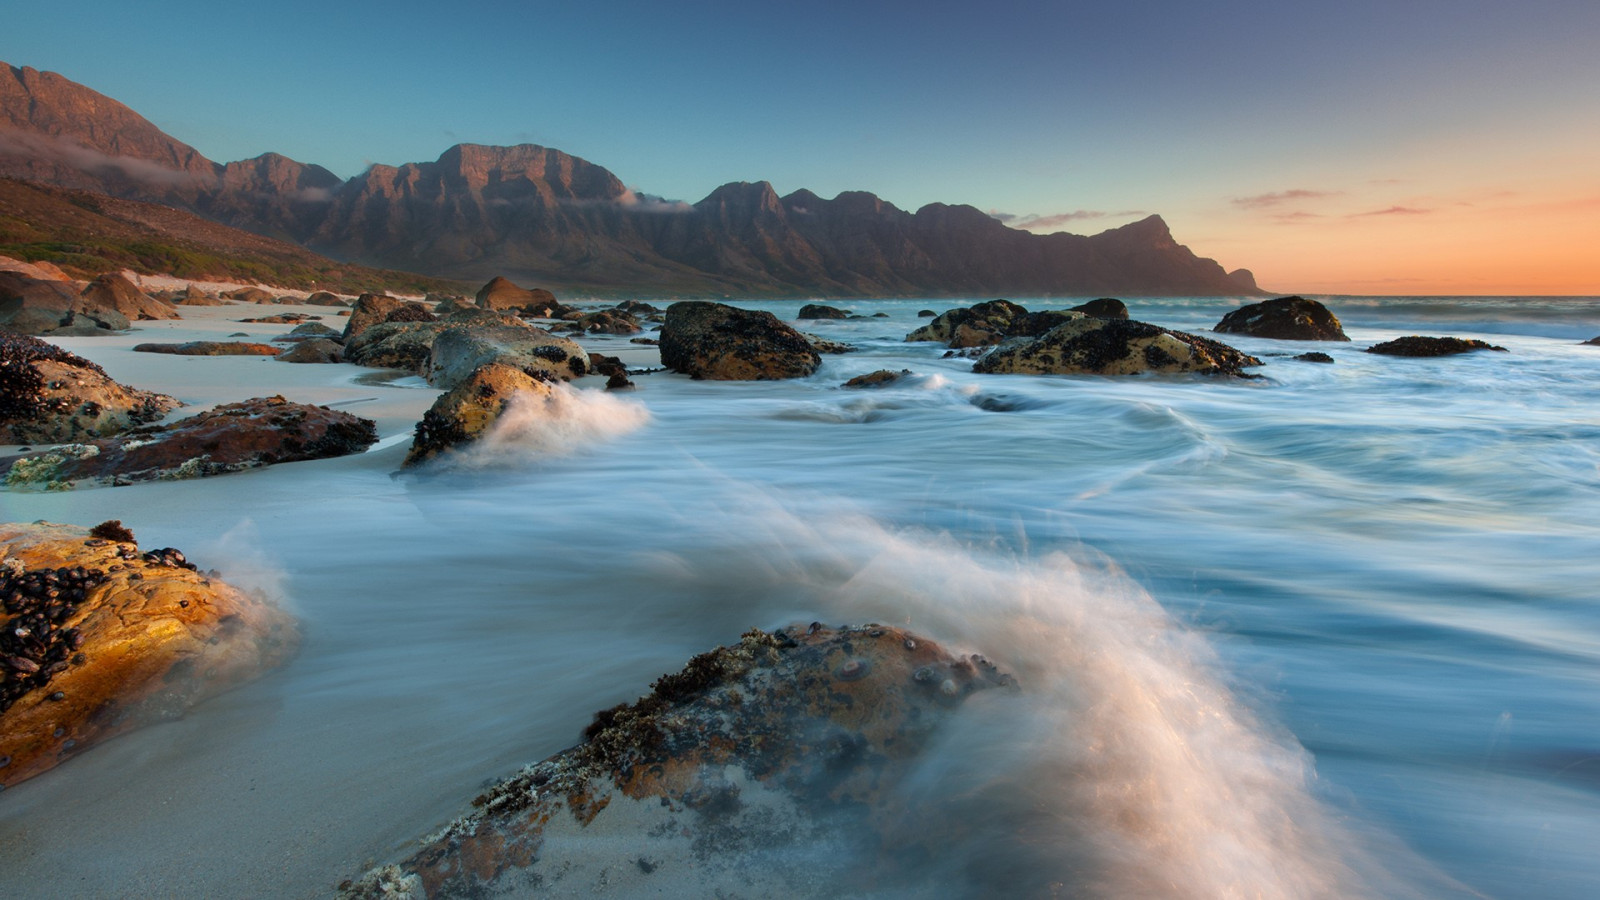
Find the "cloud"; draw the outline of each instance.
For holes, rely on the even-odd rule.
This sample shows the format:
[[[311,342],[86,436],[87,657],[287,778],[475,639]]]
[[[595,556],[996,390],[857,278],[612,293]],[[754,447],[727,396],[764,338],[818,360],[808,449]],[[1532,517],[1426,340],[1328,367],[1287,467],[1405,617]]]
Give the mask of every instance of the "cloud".
[[[1300,224],[1312,219],[1326,218],[1322,214],[1318,214],[1300,210],[1290,212],[1274,214],[1272,217],[1273,221],[1283,224]]]
[[[1234,205],[1244,209],[1261,209],[1292,201],[1314,199],[1333,196],[1340,192],[1305,190],[1307,189],[1292,189],[1287,191],[1267,193],[1248,197],[1236,197],[1231,201]]]
[[[1420,215],[1432,212],[1432,210],[1400,206],[1396,205],[1383,209],[1351,214],[1347,216],[1351,218],[1396,215]]]
[[[616,202],[625,209],[636,212],[655,214],[676,214],[694,212],[694,206],[682,200],[669,200],[662,197],[639,192],[632,188],[627,188]]]
[[[19,155],[45,161],[52,161],[89,173],[116,173],[147,186],[172,187],[196,185],[216,187],[216,177],[171,168],[150,160],[110,155],[76,143],[67,138],[10,130],[0,130],[0,153]]]
[[[1096,219],[1129,217],[1144,215],[1143,211],[1130,211],[1110,212],[1083,210],[1047,215],[1033,215],[1021,216],[989,209],[988,215],[1013,228],[1021,230],[1053,229],[1071,222]]]

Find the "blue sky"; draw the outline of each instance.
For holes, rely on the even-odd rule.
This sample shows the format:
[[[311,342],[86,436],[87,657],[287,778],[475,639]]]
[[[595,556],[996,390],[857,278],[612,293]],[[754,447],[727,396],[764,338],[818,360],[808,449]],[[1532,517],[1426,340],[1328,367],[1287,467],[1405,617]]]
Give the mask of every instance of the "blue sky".
[[[1367,2],[1312,7],[1271,2],[839,3],[424,3],[130,4],[59,0],[9,9],[0,60],[59,72],[122,101],[213,159],[225,161],[275,151],[352,176],[369,164],[432,160],[454,142],[547,144],[601,164],[641,191],[695,201],[729,180],[770,180],[780,192],[867,189],[908,210],[933,201],[964,203],[1086,234],[1159,211],[1182,242],[1230,267],[1250,266],[1267,287],[1323,292],[1600,292],[1600,265],[1558,255],[1549,236],[1600,238],[1600,152],[1600,2]],[[1496,269],[1481,258],[1496,242],[1529,244]]]

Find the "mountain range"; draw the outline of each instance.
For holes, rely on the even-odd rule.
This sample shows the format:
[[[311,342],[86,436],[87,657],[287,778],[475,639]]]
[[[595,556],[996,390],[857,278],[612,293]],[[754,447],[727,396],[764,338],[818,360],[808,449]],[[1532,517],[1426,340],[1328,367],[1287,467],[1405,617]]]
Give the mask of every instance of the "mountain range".
[[[698,203],[673,202],[635,192],[602,166],[548,147],[458,144],[431,162],[373,166],[348,181],[319,166],[271,153],[239,162],[215,163],[115,100],[54,73],[0,64],[0,176],[174,207],[218,223],[291,243],[340,261],[474,283],[498,276],[562,290],[714,296],[937,296],[1252,295],[1261,293],[1247,270],[1231,272],[1178,244],[1159,215],[1091,236],[1014,230],[974,207],[934,203],[909,213],[867,192],[846,192],[827,200],[805,189],[780,197],[768,182],[724,184]]]

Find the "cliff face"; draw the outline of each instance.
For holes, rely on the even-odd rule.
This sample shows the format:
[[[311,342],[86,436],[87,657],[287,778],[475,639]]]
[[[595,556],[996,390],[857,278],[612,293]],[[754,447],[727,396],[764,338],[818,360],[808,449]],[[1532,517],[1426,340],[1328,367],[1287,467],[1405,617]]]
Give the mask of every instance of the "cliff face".
[[[931,204],[911,214],[867,192],[845,192],[828,201],[804,189],[780,198],[767,182],[726,184],[691,206],[634,194],[609,170],[545,146],[456,145],[432,162],[375,166],[344,183],[326,169],[271,153],[240,162],[216,164],[114,100],[52,73],[6,66],[0,73],[0,175],[175,206],[226,224],[295,243],[342,260],[477,282],[496,275],[563,288],[709,294],[859,296],[863,295],[1258,294],[1247,270],[1231,274],[1176,242],[1157,216],[1091,237],[1016,231],[972,207]]]

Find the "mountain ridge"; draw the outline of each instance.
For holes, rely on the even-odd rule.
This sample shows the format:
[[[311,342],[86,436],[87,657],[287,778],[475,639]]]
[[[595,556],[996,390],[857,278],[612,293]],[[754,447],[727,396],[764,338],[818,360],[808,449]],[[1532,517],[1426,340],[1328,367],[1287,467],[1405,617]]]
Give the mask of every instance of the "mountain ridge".
[[[274,152],[230,163],[215,163],[117,101],[57,74],[8,65],[0,73],[0,175],[171,206],[351,263],[476,282],[498,275],[568,290],[722,296],[908,296],[1251,295],[1262,294],[1245,269],[1230,273],[1178,243],[1159,215],[1094,235],[1038,234],[1013,229],[973,207],[933,203],[909,213],[867,191],[845,191],[828,200],[806,189],[780,197],[769,182],[729,182],[692,205],[637,194],[606,168],[556,149],[527,143],[508,147],[463,143],[447,148],[435,161],[373,166],[351,179]]]

